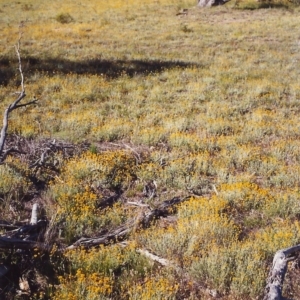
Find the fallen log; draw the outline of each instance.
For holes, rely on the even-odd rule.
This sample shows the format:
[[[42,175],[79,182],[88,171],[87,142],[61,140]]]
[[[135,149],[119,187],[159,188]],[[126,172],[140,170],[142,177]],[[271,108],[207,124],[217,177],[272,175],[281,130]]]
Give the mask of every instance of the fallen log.
[[[170,200],[163,201],[156,209],[151,209],[150,206],[141,206],[149,210],[149,211],[138,215],[136,218],[131,220],[112,231],[101,235],[97,237],[82,237],[71,245],[61,248],[62,251],[73,249],[80,247],[90,248],[102,245],[107,245],[125,240],[131,232],[138,228],[146,228],[150,226],[152,221],[161,217],[164,217],[175,212],[175,206],[191,198],[188,197],[183,198],[175,197]],[[48,222],[44,220],[37,221],[38,206],[34,204],[32,211],[31,224],[21,226],[17,229],[7,232],[6,235],[0,236],[0,249],[18,249],[27,250],[36,248],[42,251],[50,251],[52,246],[51,244],[35,241],[39,236],[39,240],[45,240],[40,235],[45,233]]]
[[[80,247],[90,248],[95,247],[101,245],[107,245],[117,241],[120,241],[127,237],[130,232],[132,228],[132,226],[130,226],[122,225],[115,230],[110,233],[102,235],[103,236],[92,238],[85,238],[83,237],[78,240],[73,244],[69,246],[65,249],[70,250]]]
[[[181,198],[175,197],[170,200],[163,201],[157,208],[151,210],[149,206],[145,207],[151,211],[145,213],[139,214],[136,219],[131,220],[125,224],[119,227],[113,231],[105,234],[99,237],[90,238],[86,238],[82,237],[73,244],[67,247],[68,250],[73,249],[80,247],[89,248],[101,245],[106,245],[124,240],[131,232],[138,228],[146,228],[150,226],[152,221],[160,217],[164,217],[169,214],[174,213],[176,204],[177,205],[191,198],[189,197]]]
[[[43,251],[47,251],[51,250],[49,246],[44,243],[37,242],[40,234],[43,234],[48,223],[47,221],[43,220],[38,221],[38,204],[36,203],[32,206],[32,211],[30,224],[23,225],[16,229],[6,232],[6,235],[0,237],[0,249],[19,249],[23,250],[38,249]],[[10,226],[5,228],[11,228]]]
[[[283,300],[282,291],[284,280],[288,265],[288,263],[296,258],[295,255],[300,249],[300,244],[298,245],[277,251],[275,255],[274,254],[273,264],[267,279],[267,284],[265,288],[265,294],[263,300]]]
[[[17,249],[26,250],[35,249],[35,248],[43,251],[47,251],[52,250],[48,247],[50,246],[45,244],[46,243],[35,242],[37,241],[26,240],[15,238],[11,238],[3,236],[1,236],[0,239],[0,248],[3,249]]]

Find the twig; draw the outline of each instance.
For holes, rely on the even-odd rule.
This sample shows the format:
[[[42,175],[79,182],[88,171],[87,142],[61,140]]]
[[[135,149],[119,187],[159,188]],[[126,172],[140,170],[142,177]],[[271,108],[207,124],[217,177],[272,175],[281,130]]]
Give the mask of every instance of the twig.
[[[217,190],[215,185],[213,184],[212,183],[212,187],[214,191],[217,196],[219,195],[219,192]]]
[[[140,207],[145,207],[151,210],[151,209],[150,205],[142,203],[130,201],[127,201],[126,204],[135,206]]]

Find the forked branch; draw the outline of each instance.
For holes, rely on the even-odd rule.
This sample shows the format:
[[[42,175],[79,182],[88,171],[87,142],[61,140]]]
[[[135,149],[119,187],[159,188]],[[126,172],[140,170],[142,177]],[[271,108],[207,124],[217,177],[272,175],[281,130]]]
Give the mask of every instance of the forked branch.
[[[24,83],[24,76],[22,68],[21,58],[20,51],[20,47],[22,35],[22,31],[19,31],[19,38],[17,44],[15,45],[15,49],[18,60],[18,70],[20,75],[21,81],[20,86],[21,84],[21,91],[16,93],[18,95],[14,102],[8,105],[4,112],[3,119],[3,125],[0,134],[0,164],[3,163],[6,158],[8,154],[14,151],[18,151],[16,149],[12,148],[5,150],[4,149],[6,139],[7,135],[8,125],[9,116],[12,111],[21,107],[23,107],[34,104],[38,101],[35,99],[27,103],[20,103],[22,99],[26,97],[26,95]],[[24,25],[22,24],[21,23],[20,28]]]

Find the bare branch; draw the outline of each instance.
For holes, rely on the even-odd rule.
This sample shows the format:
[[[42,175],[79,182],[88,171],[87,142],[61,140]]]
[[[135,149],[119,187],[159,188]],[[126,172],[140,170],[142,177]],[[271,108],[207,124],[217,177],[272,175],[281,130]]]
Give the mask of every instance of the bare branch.
[[[33,100],[29,102],[22,104],[17,105],[16,104],[15,109],[27,106],[34,104],[36,104],[38,100],[36,99],[34,100]]]
[[[20,49],[22,34],[21,29],[24,25],[23,21],[19,27],[19,38],[17,44],[15,45],[15,49],[18,60],[18,70],[20,75],[21,81],[20,86],[21,84],[21,90],[18,94],[18,96],[5,110],[3,117],[3,125],[0,134],[0,163],[3,163],[6,158],[8,154],[12,152],[11,149],[4,152],[4,148],[7,135],[8,125],[9,115],[12,111],[21,107],[27,106],[30,105],[35,104],[37,100],[34,99],[34,100],[27,103],[21,104],[20,103],[22,99],[26,97],[26,95],[24,83],[24,74],[23,74],[21,58]]]
[[[158,256],[154,254],[147,250],[143,249],[137,249],[136,251],[141,254],[154,261],[158,262],[160,265],[165,266],[170,266],[174,267],[174,265],[168,260],[164,258]]]
[[[126,204],[129,205],[140,207],[145,207],[151,210],[151,209],[150,205],[138,202],[128,201],[127,200]]]
[[[24,78],[22,68],[21,57],[20,53],[20,49],[21,39],[23,34],[20,30],[20,28],[24,26],[24,23],[21,23],[19,27],[19,38],[17,44],[16,46],[15,44],[15,48],[18,59],[19,64],[18,67],[20,73],[21,81],[21,86],[22,92],[26,93],[25,92],[24,83]]]
[[[206,295],[211,297],[214,298],[219,298],[219,294],[217,290],[207,288],[203,283],[198,282],[191,277],[188,272],[187,272],[181,267],[177,265],[171,261],[165,258],[156,255],[145,249],[138,248],[137,247],[136,252],[160,264],[161,266],[171,268],[177,272],[186,282],[188,282],[193,285],[195,289],[201,289]],[[118,244],[124,247],[126,247],[130,244],[126,241],[122,242]]]

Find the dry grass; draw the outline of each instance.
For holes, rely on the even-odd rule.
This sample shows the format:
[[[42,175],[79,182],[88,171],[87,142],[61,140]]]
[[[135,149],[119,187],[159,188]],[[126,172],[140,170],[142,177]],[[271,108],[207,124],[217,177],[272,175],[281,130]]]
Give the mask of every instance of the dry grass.
[[[46,291],[45,298],[81,299],[79,293],[85,293],[86,299],[144,299],[207,298],[206,289],[215,289],[223,299],[254,299],[261,296],[272,257],[276,250],[299,242],[300,132],[298,117],[300,93],[299,82],[299,8],[290,5],[286,8],[254,9],[258,3],[242,1],[211,9],[198,9],[193,1],[138,1],[60,1],[20,1],[3,3],[0,12],[0,83],[1,112],[12,99],[11,93],[17,90],[16,62],[13,48],[18,36],[18,23],[23,20],[22,58],[25,71],[28,98],[38,97],[39,105],[22,109],[12,115],[10,121],[10,133],[37,140],[44,138],[69,141],[75,144],[89,143],[85,153],[66,160],[57,154],[60,170],[57,176],[46,174],[43,178],[47,184],[40,196],[48,206],[48,214],[56,214],[58,226],[66,225],[61,236],[64,242],[73,240],[82,234],[92,235],[123,223],[139,212],[139,208],[129,209],[123,204],[128,200],[141,200],[152,207],[174,196],[193,196],[190,201],[179,207],[175,222],[162,227],[160,221],[150,229],[135,232],[131,237],[133,246],[127,250],[111,247],[113,264],[106,255],[110,246],[85,254],[81,265],[76,262],[76,252],[68,256],[72,268],[63,271],[69,274],[59,280],[60,285]],[[29,188],[26,162],[10,157],[6,166],[1,166],[0,196],[3,201],[3,215],[11,201],[20,200],[16,188],[25,198]],[[134,247],[143,247],[176,263],[189,275],[188,279],[174,270],[163,270],[138,256]],[[101,209],[101,200],[117,194],[118,203],[105,210]],[[294,269],[285,288],[290,297],[298,299],[292,283]],[[145,194],[145,186],[156,181],[155,194]],[[91,268],[101,254],[105,256],[103,265]],[[104,281],[108,288],[98,289],[93,286]],[[187,15],[176,15],[184,8],[188,9]]]

